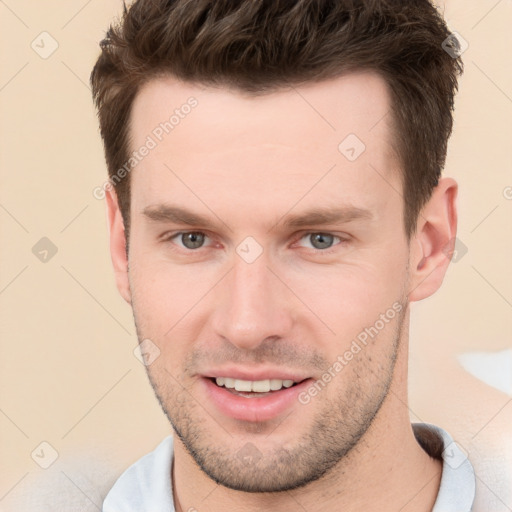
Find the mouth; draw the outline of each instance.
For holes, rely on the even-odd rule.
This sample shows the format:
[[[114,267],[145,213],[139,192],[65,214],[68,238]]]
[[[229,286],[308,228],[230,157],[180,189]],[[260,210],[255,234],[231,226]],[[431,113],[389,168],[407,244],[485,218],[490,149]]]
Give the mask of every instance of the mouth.
[[[223,416],[246,422],[262,422],[282,417],[286,417],[294,410],[298,412],[298,407],[303,407],[298,397],[313,382],[312,378],[295,377],[296,380],[272,378],[265,379],[249,380],[223,376],[205,376],[200,380],[206,398]],[[291,416],[289,421],[294,421]]]
[[[252,381],[232,378],[228,377],[213,377],[208,379],[218,387],[223,388],[232,394],[249,398],[256,398],[268,396],[280,391],[283,389],[288,389],[298,385],[306,379],[296,382],[290,379],[283,380],[279,379],[269,379]]]

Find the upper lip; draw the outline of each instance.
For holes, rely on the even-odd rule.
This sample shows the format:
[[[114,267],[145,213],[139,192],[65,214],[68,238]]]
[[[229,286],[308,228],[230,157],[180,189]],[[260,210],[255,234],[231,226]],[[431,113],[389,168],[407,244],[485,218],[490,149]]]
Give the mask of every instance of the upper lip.
[[[284,369],[250,369],[230,367],[226,367],[208,371],[201,376],[208,378],[225,377],[241,380],[252,381],[270,380],[272,379],[283,380],[291,380],[297,383],[302,381],[310,377],[297,372]]]

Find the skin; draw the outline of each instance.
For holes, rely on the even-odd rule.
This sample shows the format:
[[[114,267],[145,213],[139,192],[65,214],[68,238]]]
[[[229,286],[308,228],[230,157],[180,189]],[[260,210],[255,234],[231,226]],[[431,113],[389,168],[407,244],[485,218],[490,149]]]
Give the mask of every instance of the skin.
[[[124,226],[114,191],[107,194],[112,259],[119,291],[133,309],[139,340],[148,338],[160,349],[160,356],[146,369],[157,396],[176,433],[173,467],[174,498],[177,510],[219,511],[224,510],[333,510],[430,511],[435,501],[441,476],[441,463],[430,458],[418,445],[412,433],[407,405],[407,355],[410,303],[432,295],[440,287],[449,262],[445,248],[456,232],[456,181],[443,177],[419,216],[415,235],[408,241],[404,231],[401,171],[393,150],[389,95],[384,81],[373,73],[353,73],[342,77],[256,97],[221,88],[209,88],[164,78],[148,82],[135,99],[131,120],[132,148],[140,147],[155,127],[192,95],[199,105],[168,134],[132,172],[130,246],[127,258]],[[403,308],[307,405],[297,401],[287,413],[266,421],[241,421],[221,414],[205,393],[201,376],[228,363],[247,369],[284,369],[317,379],[349,348],[355,337],[396,304]],[[324,223],[314,222],[297,228],[286,225],[286,219],[315,208],[341,208],[363,209],[367,214]],[[157,216],[163,205],[182,207],[208,218],[208,222],[190,225]],[[351,132],[365,142],[366,150],[352,163],[338,151],[338,145]],[[235,250],[250,235],[264,251],[253,263],[247,263]],[[189,250],[176,232],[204,232],[204,246]],[[257,465],[248,465],[237,453],[248,445],[260,455]],[[315,249],[311,233],[331,234],[327,249]]]

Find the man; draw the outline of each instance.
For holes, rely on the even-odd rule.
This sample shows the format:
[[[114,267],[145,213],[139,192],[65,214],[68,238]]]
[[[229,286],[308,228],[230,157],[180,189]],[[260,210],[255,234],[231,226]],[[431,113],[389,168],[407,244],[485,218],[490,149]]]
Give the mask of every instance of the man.
[[[110,176],[106,191],[112,260],[120,293],[131,306],[151,385],[175,433],[121,476],[103,503],[105,512],[142,511],[296,510],[317,511],[471,511],[474,496],[474,473],[468,460],[453,468],[443,455],[464,457],[447,432],[436,426],[410,423],[407,405],[407,372],[409,303],[431,296],[443,282],[456,232],[456,182],[441,175],[452,125],[453,98],[461,69],[456,42],[429,1],[287,1],[139,0],[124,12],[122,20],[108,32],[91,78]]]

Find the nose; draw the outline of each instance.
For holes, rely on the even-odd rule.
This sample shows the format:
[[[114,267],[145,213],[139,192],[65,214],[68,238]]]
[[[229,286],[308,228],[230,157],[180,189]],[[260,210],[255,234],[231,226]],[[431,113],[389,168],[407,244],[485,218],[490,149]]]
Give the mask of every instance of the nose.
[[[267,266],[268,262],[264,254],[254,262],[248,263],[237,256],[232,270],[223,281],[222,286],[217,289],[217,303],[214,310],[213,326],[215,333],[240,349],[253,350],[270,337],[278,339],[288,335],[293,323],[291,311],[292,301],[286,295],[286,288]]]

